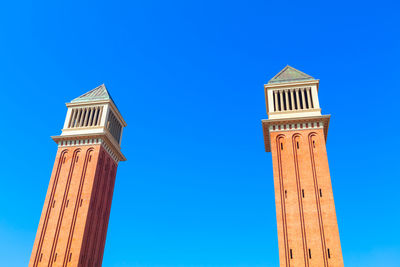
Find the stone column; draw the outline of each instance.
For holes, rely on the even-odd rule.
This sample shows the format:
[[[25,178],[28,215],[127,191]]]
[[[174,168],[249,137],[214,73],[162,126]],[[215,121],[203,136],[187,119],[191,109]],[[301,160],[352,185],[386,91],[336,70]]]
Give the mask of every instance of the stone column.
[[[285,99],[286,101],[285,110],[289,110],[290,109],[289,105],[288,94],[288,90],[284,90]]]
[[[302,99],[303,107],[303,109],[306,109],[307,108],[305,98],[305,94],[304,90],[306,89],[302,88],[301,87],[300,91]]]
[[[306,89],[308,98],[309,108],[313,108],[313,101],[311,95],[311,88],[308,88]]]

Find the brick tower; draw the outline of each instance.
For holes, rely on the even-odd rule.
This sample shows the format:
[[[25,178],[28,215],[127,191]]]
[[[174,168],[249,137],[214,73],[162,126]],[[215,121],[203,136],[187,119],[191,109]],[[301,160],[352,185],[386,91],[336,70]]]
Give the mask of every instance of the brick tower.
[[[337,267],[343,267],[343,262],[329,169],[325,143],[327,137],[330,115],[322,115],[318,99],[318,89],[319,81],[306,74],[291,67],[287,66],[264,86],[266,99],[268,119],[262,121],[266,152],[272,152],[279,249],[280,266],[285,267],[292,266]]]
[[[68,108],[65,123],[60,136],[52,136],[53,140],[58,144],[58,149],[34,244],[29,266],[101,266],[117,168],[118,162],[126,160],[120,150],[120,144],[123,128],[126,124],[106,88],[104,84],[65,104]]]

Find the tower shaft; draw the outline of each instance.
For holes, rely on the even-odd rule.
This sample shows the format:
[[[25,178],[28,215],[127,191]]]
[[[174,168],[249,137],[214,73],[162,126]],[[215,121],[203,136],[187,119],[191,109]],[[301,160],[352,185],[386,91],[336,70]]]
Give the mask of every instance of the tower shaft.
[[[274,131],[270,133],[273,164],[274,181],[280,257],[281,266],[313,266],[317,267],[328,266],[343,266],[339,235],[335,210],[323,129],[316,127],[311,129]]]
[[[116,171],[117,164],[100,144],[84,146],[59,146],[47,193],[29,266],[100,266],[104,248]],[[88,142],[96,142],[89,139]]]

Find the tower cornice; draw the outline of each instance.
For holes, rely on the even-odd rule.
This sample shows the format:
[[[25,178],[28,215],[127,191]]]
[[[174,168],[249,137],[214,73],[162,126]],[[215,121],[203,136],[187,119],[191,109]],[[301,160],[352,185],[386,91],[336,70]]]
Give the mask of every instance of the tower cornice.
[[[126,161],[126,157],[122,153],[119,146],[110,135],[108,132],[104,133],[82,134],[76,135],[70,135],[50,136],[59,146],[70,146],[85,145],[89,145],[102,144],[110,154],[116,161]]]
[[[267,152],[271,152],[271,147],[270,132],[279,131],[289,131],[293,130],[300,131],[298,130],[322,129],[324,130],[325,140],[326,142],[329,127],[330,115],[320,115],[322,116],[308,117],[293,118],[275,119],[266,119],[262,120],[263,131],[264,135],[265,151]]]
[[[264,88],[266,89],[269,88],[277,88],[292,87],[308,85],[317,85],[317,89],[318,89],[319,81],[319,79],[314,79],[316,80],[304,81],[287,82],[283,83],[272,83],[264,84]]]

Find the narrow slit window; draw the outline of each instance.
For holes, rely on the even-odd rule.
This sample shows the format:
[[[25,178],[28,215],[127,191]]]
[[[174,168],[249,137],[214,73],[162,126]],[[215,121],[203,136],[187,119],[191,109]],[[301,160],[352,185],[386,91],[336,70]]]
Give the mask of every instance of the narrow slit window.
[[[76,127],[77,122],[78,118],[80,115],[80,109],[76,109],[74,113],[74,117],[72,123],[72,128]]]
[[[287,190],[283,191],[285,192],[285,199],[287,199]]]
[[[331,258],[330,251],[329,247],[327,250],[328,254],[328,258]]]
[[[87,113],[86,109],[83,109],[82,114],[79,125],[79,127],[83,127],[84,126],[84,122],[86,115],[86,111]]]
[[[90,109],[91,111],[89,119],[88,126],[94,126],[93,121],[94,123],[94,117],[96,110],[96,109],[97,108],[93,107]]]
[[[302,189],[302,195],[303,199],[305,195],[304,193],[304,189]]]
[[[298,93],[299,99],[299,109],[304,109],[304,104],[302,100],[302,93],[300,89],[297,93]]]
[[[309,255],[310,260],[312,258],[311,255],[311,249],[308,249]]]
[[[284,91],[282,91],[283,103],[283,110],[287,110],[286,96],[286,92]]]
[[[90,108],[86,108],[86,112],[84,120],[83,124],[84,122],[84,125],[82,126],[86,127],[87,125],[90,114]]]
[[[76,114],[74,118],[72,127],[77,127],[77,122],[79,118],[80,114],[80,109],[77,109],[76,112]]]
[[[310,104],[310,108],[314,108],[314,106],[311,92],[311,88],[308,88],[309,97],[310,99],[309,98]]]
[[[77,123],[77,127],[82,127],[83,120],[85,115],[85,109],[81,109],[79,121]]]
[[[76,114],[75,114],[72,126],[73,128],[77,126],[77,122],[80,115],[80,109],[77,109],[76,112]]]
[[[299,142],[297,140],[297,143],[296,141],[297,149],[299,149]]]
[[[292,249],[290,249],[290,259],[293,259],[293,256]]]
[[[315,140],[313,140],[313,146],[315,149]]]
[[[80,127],[84,127],[85,119],[87,114],[85,113],[87,113],[87,109],[85,108],[84,107],[82,114],[81,120],[80,123]]]
[[[82,206],[83,200],[82,198],[80,201],[80,206]]]
[[[292,92],[294,103],[294,109],[297,109],[295,110],[300,109],[298,107],[298,103],[297,98],[296,91],[294,91]]]
[[[281,111],[282,110],[281,103],[281,96],[279,92],[277,92],[277,100],[278,104],[277,102],[278,111]]]
[[[281,145],[281,150],[283,150],[283,143],[279,144]]]
[[[69,198],[66,203],[66,207],[68,207],[69,202]]]
[[[55,205],[55,200],[53,200],[52,208],[53,207],[54,209]]]
[[[93,120],[93,126],[96,126],[97,124],[99,113],[99,109],[100,109],[98,106],[96,109],[95,107],[95,112]]]
[[[41,262],[42,261],[43,253],[41,253],[40,256],[39,262]]]
[[[79,156],[77,156],[75,162],[78,162]]]
[[[90,109],[88,109],[90,108],[86,109],[86,113],[87,111],[84,121],[84,125],[82,126],[86,127],[88,125],[88,121],[90,116]]]
[[[57,256],[57,252],[54,257],[54,262],[56,262]]]
[[[319,189],[320,197],[322,197],[322,189]]]
[[[77,120],[77,124],[76,127],[80,127],[81,125],[81,121],[84,114],[84,109],[80,109],[79,118],[79,120]]]
[[[90,108],[89,111],[89,113],[87,122],[87,126],[92,126],[92,120],[93,112],[93,108]]]
[[[103,109],[103,107],[99,107],[98,110],[98,112],[96,118],[96,125],[99,125],[100,123],[101,118]]]
[[[304,90],[303,93],[304,93],[305,101],[305,108],[308,109],[310,107],[309,104],[308,96],[306,90]]]
[[[70,253],[69,258],[69,262],[71,262],[72,254],[73,253]]]
[[[86,127],[90,125],[88,125],[89,121],[91,112],[91,110],[89,107],[87,110],[87,114],[85,120],[85,125],[84,126]]]

